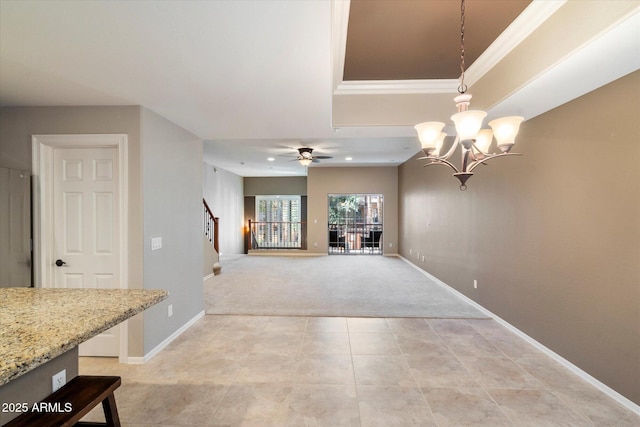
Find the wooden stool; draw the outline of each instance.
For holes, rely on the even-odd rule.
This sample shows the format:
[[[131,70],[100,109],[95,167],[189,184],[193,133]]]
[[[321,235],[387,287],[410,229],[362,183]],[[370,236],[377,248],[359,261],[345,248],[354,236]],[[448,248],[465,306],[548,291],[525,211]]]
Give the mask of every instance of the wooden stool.
[[[55,392],[40,402],[30,406],[31,409],[36,409],[21,415],[8,423],[4,427],[70,427],[75,425],[80,426],[98,426],[121,427],[113,391],[121,385],[121,378],[116,376],[77,376]],[[78,422],[100,402],[102,402],[106,423]]]

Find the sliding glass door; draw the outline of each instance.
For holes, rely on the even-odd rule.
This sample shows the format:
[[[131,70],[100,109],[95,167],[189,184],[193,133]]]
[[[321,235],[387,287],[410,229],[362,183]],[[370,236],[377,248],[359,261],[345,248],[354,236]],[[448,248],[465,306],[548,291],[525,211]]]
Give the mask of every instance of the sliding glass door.
[[[383,206],[383,196],[379,194],[328,194],[329,219],[328,228],[328,240],[329,254],[382,254]]]

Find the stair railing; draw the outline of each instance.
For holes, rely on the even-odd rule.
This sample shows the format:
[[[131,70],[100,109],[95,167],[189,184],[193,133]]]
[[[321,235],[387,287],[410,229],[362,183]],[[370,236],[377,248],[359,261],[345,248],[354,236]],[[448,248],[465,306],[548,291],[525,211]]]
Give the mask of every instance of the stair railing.
[[[219,222],[219,218],[214,216],[211,211],[205,199],[203,197],[203,208],[204,232],[209,241],[212,243],[217,253],[219,253],[219,242],[218,238]]]

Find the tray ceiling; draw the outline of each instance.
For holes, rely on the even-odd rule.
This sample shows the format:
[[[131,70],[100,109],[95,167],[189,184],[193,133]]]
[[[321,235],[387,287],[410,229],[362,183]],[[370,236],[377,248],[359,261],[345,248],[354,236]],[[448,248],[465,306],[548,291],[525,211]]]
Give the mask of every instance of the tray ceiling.
[[[357,0],[159,1],[0,1],[0,106],[50,106],[141,105],[204,139],[204,161],[242,176],[277,176],[306,175],[306,169],[286,156],[296,155],[298,147],[308,146],[333,157],[311,167],[398,165],[420,150],[412,125],[429,119],[450,122],[459,71],[459,2],[451,0],[397,1]],[[467,76],[473,107],[485,109],[492,115],[521,114],[528,119],[640,68],[640,3],[636,0],[502,0],[467,0],[466,38]]]

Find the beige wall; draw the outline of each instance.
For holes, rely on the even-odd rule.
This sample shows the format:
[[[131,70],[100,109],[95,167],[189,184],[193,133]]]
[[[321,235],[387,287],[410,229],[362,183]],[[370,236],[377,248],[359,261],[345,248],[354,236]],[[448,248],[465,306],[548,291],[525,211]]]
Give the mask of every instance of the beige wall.
[[[303,230],[307,219],[306,199],[307,191],[307,177],[303,176],[297,176],[295,177],[245,177],[243,190],[244,194],[243,235],[243,253],[247,253],[251,245],[249,229],[248,225],[250,220],[255,222],[255,196],[284,195],[301,195],[301,213],[303,225]],[[303,251],[307,246],[307,242],[303,231],[303,239],[301,243]]]
[[[300,195],[302,196],[307,194],[307,177],[302,176],[298,177],[244,177],[244,196],[271,195]]]
[[[495,160],[477,169],[465,192],[458,190],[458,182],[446,167],[434,166],[423,168],[421,161],[409,160],[399,169],[400,216],[400,254],[474,300],[634,402],[640,403],[640,208],[640,90],[640,71],[522,124],[516,149],[525,156]],[[478,289],[473,288],[473,279],[478,280]]]
[[[398,234],[398,167],[363,167],[349,168],[327,167],[309,168],[307,180],[308,208],[307,222],[308,226],[308,251],[316,253],[328,253],[328,194],[383,194],[384,198],[383,217],[384,255],[397,254]]]

